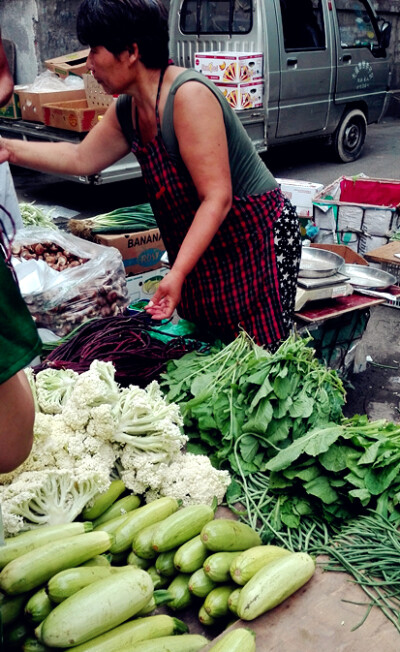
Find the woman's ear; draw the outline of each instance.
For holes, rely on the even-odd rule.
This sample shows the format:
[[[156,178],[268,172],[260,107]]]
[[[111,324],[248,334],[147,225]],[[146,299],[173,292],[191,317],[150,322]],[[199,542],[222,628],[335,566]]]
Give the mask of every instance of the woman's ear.
[[[133,43],[132,45],[127,48],[129,54],[129,58],[130,58],[132,63],[139,59],[140,59],[140,55],[139,50],[137,43]]]

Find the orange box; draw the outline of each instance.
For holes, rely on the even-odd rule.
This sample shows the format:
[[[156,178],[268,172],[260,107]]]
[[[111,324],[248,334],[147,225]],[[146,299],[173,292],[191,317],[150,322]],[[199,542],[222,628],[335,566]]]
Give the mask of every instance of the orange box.
[[[74,75],[81,76],[88,71],[86,63],[90,49],[88,48],[76,52],[67,54],[51,59],[44,61],[46,68],[57,74],[59,77],[64,78],[71,74]]]
[[[78,100],[83,99],[84,101],[86,97],[84,88],[79,90],[45,91],[34,92],[34,91],[22,90],[18,91],[21,114],[23,120],[39,122],[44,123],[44,114],[43,105],[56,102]]]
[[[72,101],[51,103],[43,105],[44,117],[44,124],[51,127],[78,132],[87,132],[97,124],[99,116],[105,114],[106,108],[89,108],[86,99]]]

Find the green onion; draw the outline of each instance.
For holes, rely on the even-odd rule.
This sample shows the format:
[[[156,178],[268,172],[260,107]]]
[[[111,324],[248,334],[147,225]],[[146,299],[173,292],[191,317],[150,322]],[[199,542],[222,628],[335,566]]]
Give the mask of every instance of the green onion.
[[[153,212],[149,203],[146,203],[138,205],[118,208],[106,213],[101,214],[87,219],[70,219],[68,223],[69,230],[74,234],[87,239],[92,239],[93,234],[108,233],[138,232],[156,228],[157,224]]]

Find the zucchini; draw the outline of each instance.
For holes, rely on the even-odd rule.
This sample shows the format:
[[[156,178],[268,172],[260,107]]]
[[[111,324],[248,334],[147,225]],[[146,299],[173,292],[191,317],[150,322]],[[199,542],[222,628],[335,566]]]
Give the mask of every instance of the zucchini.
[[[168,586],[168,592],[172,595],[172,599],[167,604],[168,607],[173,610],[180,610],[189,606],[192,602],[193,596],[188,587],[189,581],[191,576],[188,574],[178,574]]]
[[[261,545],[261,539],[258,533],[248,525],[242,522],[231,519],[215,519],[204,526],[201,532],[201,539],[208,549],[215,552],[222,551],[242,551],[248,548]]]
[[[231,612],[235,615],[237,615],[237,607],[241,590],[241,587],[237,587],[239,588],[234,589],[230,595],[228,599],[228,607]]]
[[[189,580],[188,587],[190,592],[197,597],[205,598],[208,593],[218,585],[208,577],[205,572],[203,568],[200,568],[191,575]]]
[[[152,596],[146,606],[141,609],[134,617],[139,617],[146,616],[150,615],[157,607],[162,606],[172,600],[173,596],[168,590],[163,589],[159,589],[154,591]]]
[[[82,564],[81,565],[81,566],[86,567],[110,567],[110,560],[106,554],[100,554],[102,555],[97,555]]]
[[[29,628],[27,623],[23,621],[17,621],[5,629],[4,633],[3,650],[10,652],[13,650],[21,650],[22,643],[25,639],[31,632]]]
[[[232,562],[230,569],[231,578],[239,585],[243,585],[261,568],[267,564],[280,558],[292,554],[288,549],[273,545],[263,545],[250,548],[240,553]]]
[[[207,611],[205,610],[204,605],[205,604],[202,604],[199,609],[198,614],[198,618],[200,623],[206,626],[211,626],[215,625],[216,621],[216,619],[209,615]]]
[[[108,550],[112,542],[111,536],[105,532],[98,531],[68,537],[63,540],[52,541],[28,552],[11,561],[0,573],[0,588],[8,594],[19,594],[37,588],[49,580],[53,575],[61,570],[81,564],[94,556]]]
[[[102,579],[82,589],[55,607],[42,624],[40,634],[40,640],[50,647],[70,647],[81,644],[114,628],[131,618],[149,602],[153,592],[153,585],[150,577],[147,572],[130,566],[123,571]]]
[[[22,648],[22,652],[49,652],[49,648],[42,644],[38,639],[34,637],[29,635],[23,643]]]
[[[89,504],[83,509],[82,514],[83,519],[88,520],[93,520],[99,518],[119,497],[126,489],[123,481],[119,479],[114,479],[111,483],[109,487],[106,491],[96,494]]]
[[[44,620],[53,608],[54,606],[49,597],[45,587],[42,587],[31,596],[25,606],[24,613],[32,624],[37,624]]]
[[[191,505],[182,508],[164,519],[156,530],[153,537],[153,548],[159,553],[174,549],[181,545],[200,533],[205,524],[214,519],[215,514],[213,507],[203,504]]]
[[[129,513],[125,513],[127,514],[122,514],[97,525],[94,529],[94,531],[104,531],[110,534],[114,535],[118,528],[123,524],[124,524],[129,517]]]
[[[0,569],[2,569],[10,562],[25,553],[41,546],[45,543],[50,543],[50,542],[91,531],[93,527],[92,523],[88,522],[73,522],[71,523],[61,524],[53,526],[44,526],[22,533],[10,538],[6,538],[4,546],[0,546]]]
[[[209,552],[208,550],[201,540],[200,535],[197,535],[180,546],[176,551],[174,558],[174,564],[178,571],[185,573],[192,573],[201,568]]]
[[[279,605],[312,578],[315,570],[315,563],[312,557],[306,553],[296,552],[276,560],[261,568],[242,588],[238,601],[237,614],[242,620],[251,620]]]
[[[217,552],[207,557],[203,565],[205,573],[215,582],[231,582],[230,568],[232,563],[239,553],[237,552],[232,552],[224,551],[222,552]]]
[[[47,592],[50,599],[53,603],[58,604],[75,593],[82,588],[100,579],[104,578],[121,571],[124,567],[104,567],[100,566],[90,567],[78,566],[80,567],[69,568],[61,571],[52,576],[47,583]]]
[[[256,652],[256,637],[254,632],[247,628],[239,627],[230,631],[223,633],[208,649],[209,652]]]
[[[126,560],[127,564],[141,568],[145,570],[149,568],[152,564],[152,560],[144,559],[138,556],[133,551],[131,552],[130,552]]]
[[[234,589],[234,585],[220,585],[209,592],[204,601],[204,610],[213,618],[220,618],[225,616],[229,613],[228,600],[230,595]]]
[[[155,562],[155,567],[158,573],[163,576],[170,578],[176,576],[178,572],[174,564],[174,559],[176,551],[175,549],[158,554],[156,561]]]
[[[154,639],[161,637],[187,633],[188,629],[187,625],[180,620],[168,615],[162,614],[141,618],[127,622],[102,635],[96,637],[74,648],[74,652],[119,652],[133,648],[139,641]]]
[[[130,494],[119,499],[114,502],[103,514],[93,521],[94,528],[104,523],[117,517],[128,513],[136,509],[140,506],[140,498],[134,494]]]
[[[166,576],[161,576],[157,571],[154,564],[146,569],[148,573],[152,579],[153,583],[155,589],[159,589],[167,587],[170,582],[170,578],[164,577]]]
[[[180,636],[168,636],[155,639],[142,641],[134,646],[134,652],[197,652],[206,646],[209,641],[204,636],[197,634],[183,634]]]
[[[111,566],[115,567],[116,566],[124,566],[128,565],[127,563],[127,559],[128,555],[127,551],[124,551],[120,553],[111,554]]]
[[[115,531],[115,540],[110,549],[111,553],[118,553],[130,548],[134,534],[140,530],[147,526],[161,521],[173,513],[177,511],[181,503],[173,498],[169,497],[162,497],[136,509],[128,513],[127,518],[123,524]]]
[[[133,535],[132,542],[132,550],[140,557],[146,559],[153,560],[158,555],[152,546],[152,538],[156,528],[158,527],[158,523],[153,523],[140,530]]]
[[[27,600],[27,595],[20,595],[12,596],[1,593],[0,596],[0,622],[4,627],[16,621],[23,615],[24,609],[25,604]]]

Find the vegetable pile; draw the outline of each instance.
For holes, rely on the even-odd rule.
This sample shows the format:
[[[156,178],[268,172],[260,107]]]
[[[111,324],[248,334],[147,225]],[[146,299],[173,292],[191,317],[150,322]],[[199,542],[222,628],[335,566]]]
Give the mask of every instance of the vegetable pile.
[[[256,652],[255,634],[248,628],[226,629],[233,617],[251,621],[282,603],[311,579],[315,571],[315,562],[310,555],[276,546],[263,546],[256,531],[247,525],[231,519],[215,517],[216,503],[182,506],[180,501],[167,496],[141,506],[139,496],[128,493],[120,480],[115,480],[106,492],[98,493],[80,515],[81,520],[69,524],[41,527],[6,540],[6,545],[0,549],[0,637],[2,622],[5,649],[41,650],[72,649],[81,652],[119,652],[125,648],[153,652],[194,652],[215,641],[211,648],[223,652]],[[188,609],[197,614],[200,633],[191,633],[184,621],[176,618],[176,614],[186,614]],[[163,605],[163,614],[157,609]]]
[[[168,494],[182,500],[186,504],[211,501],[215,495],[221,503],[230,480],[228,472],[215,470],[206,457],[194,459],[182,451],[187,439],[182,430],[182,418],[177,404],[167,404],[157,382],[153,381],[144,389],[132,385],[121,389],[115,379],[115,370],[111,362],[94,361],[87,372],[79,374],[70,370],[45,369],[34,376],[32,370],[27,372],[35,398],[37,408],[32,451],[27,460],[14,472],[0,475],[0,496],[5,531],[9,535],[43,524],[57,524],[74,520],[96,493],[107,490],[113,476],[122,478],[126,486],[134,492],[143,494],[147,500]]]
[[[56,343],[50,345],[50,350],[43,358],[39,370],[49,367],[57,369],[70,369],[78,373],[88,370],[91,363],[98,359],[112,362],[115,368],[115,380],[124,386],[134,383],[144,388],[152,380],[156,380],[170,358],[177,359],[197,346],[194,340],[182,336],[169,338],[166,342],[161,341],[153,330],[148,317],[140,313],[132,316],[118,315],[91,320],[82,324]]]
[[[400,601],[397,575],[388,573],[382,582],[374,570],[387,557],[399,561],[400,487],[399,482],[400,460],[400,426],[383,420],[371,422],[364,415],[345,420],[342,412],[345,396],[343,385],[337,374],[315,359],[308,339],[290,338],[273,354],[260,350],[243,334],[230,345],[201,358],[196,351],[170,362],[160,381],[168,399],[179,404],[183,413],[185,433],[189,436],[188,450],[208,455],[216,467],[228,469],[233,480],[226,493],[226,503],[240,520],[257,530],[264,544],[283,545],[293,551],[311,551],[315,554],[327,553],[335,562],[327,569],[340,567],[350,573],[372,601],[370,606],[378,605],[400,631],[399,621],[393,615]],[[375,564],[357,566],[350,555],[351,544],[342,546],[341,530],[364,519],[368,510],[370,520],[369,553]],[[387,534],[385,554],[380,546],[382,521]],[[362,542],[354,538],[355,551]],[[378,594],[371,593],[371,586],[377,587]]]
[[[53,269],[60,272],[69,268],[75,267],[86,263],[88,259],[75,255],[58,244],[54,242],[40,242],[23,245],[12,245],[12,253],[14,257],[25,260],[42,260]]]
[[[309,345],[311,338],[290,337],[273,355],[257,345],[244,332],[226,347],[203,356],[194,352],[168,363],[166,372],[161,377],[161,384],[166,392],[167,400],[180,404],[184,420],[186,433],[189,438],[188,450],[209,455],[213,463],[218,467],[227,462],[232,472],[249,474],[265,470],[265,464],[276,451],[287,446],[313,428],[341,418],[345,395],[343,384],[336,372],[321,364],[315,357],[313,349]]]

